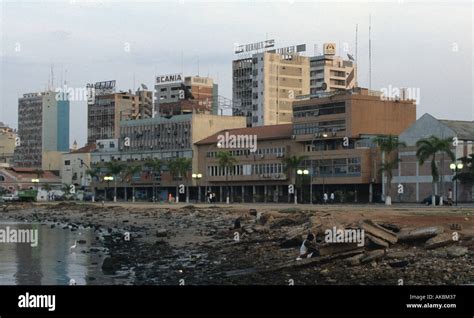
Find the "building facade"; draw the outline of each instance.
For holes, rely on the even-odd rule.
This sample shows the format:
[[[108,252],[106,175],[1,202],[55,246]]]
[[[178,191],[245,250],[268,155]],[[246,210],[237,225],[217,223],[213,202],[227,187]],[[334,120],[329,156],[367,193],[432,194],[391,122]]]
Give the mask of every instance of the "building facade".
[[[0,122],[0,164],[7,166],[13,166],[13,159],[14,155],[15,145],[17,134],[15,130]]]
[[[415,101],[401,101],[383,100],[379,93],[360,88],[346,91],[321,94],[313,97],[295,102],[293,106],[293,137],[295,141],[302,144],[303,152],[297,155],[306,156],[305,167],[309,170],[310,186],[310,192],[317,196],[311,200],[319,200],[324,192],[343,192],[355,201],[371,202],[378,201],[381,196],[381,181],[379,173],[381,158],[377,147],[373,142],[374,137],[382,135],[398,135],[416,121],[416,106]]]
[[[91,168],[91,153],[96,147],[94,143],[91,143],[81,148],[73,150],[69,152],[62,155],[61,181],[64,184],[70,185],[73,184],[77,187],[81,187],[83,188],[88,187],[91,181],[91,177],[87,174],[87,170]]]
[[[47,170],[60,170],[57,160],[62,152],[69,151],[69,100],[58,99],[56,93],[52,91],[45,92],[26,94],[19,99],[18,112],[18,141],[14,157],[14,164],[19,167],[30,167],[41,168]]]
[[[168,75],[157,76],[155,84],[155,110],[157,114],[163,116],[185,114],[195,112],[211,114],[217,114],[218,100],[218,86],[211,77],[189,76],[184,77],[181,73]]]
[[[400,161],[397,169],[393,171],[392,188],[391,196],[395,202],[419,202],[432,195],[432,189],[431,158],[421,166],[416,155],[417,148],[415,143],[421,139],[435,136],[441,139],[452,139],[451,150],[455,155],[456,159],[454,163],[460,163],[460,158],[467,157],[474,153],[474,122],[470,121],[441,120],[435,118],[429,114],[425,114],[399,135],[399,140],[405,143],[407,147],[401,148],[398,154]],[[438,153],[435,160],[439,170],[439,180],[434,185],[436,194],[442,196],[446,202],[450,188],[455,196],[462,202],[473,202],[474,184],[458,182],[457,193],[453,178],[455,174],[449,167],[453,162],[446,153]],[[399,185],[403,189],[403,193],[398,193]]]
[[[336,55],[336,45],[333,43],[324,43],[324,50],[322,55],[316,56],[310,58],[310,93],[314,94],[322,92],[329,92],[349,90],[357,86],[357,67],[354,61],[349,58],[347,59]]]
[[[247,127],[254,126],[273,125],[291,123],[292,115],[292,101],[295,101],[296,96],[309,94],[309,58],[296,53],[288,54],[282,54],[267,52],[254,53],[251,58],[246,58],[233,61],[233,112],[234,116],[245,116],[247,119]]]

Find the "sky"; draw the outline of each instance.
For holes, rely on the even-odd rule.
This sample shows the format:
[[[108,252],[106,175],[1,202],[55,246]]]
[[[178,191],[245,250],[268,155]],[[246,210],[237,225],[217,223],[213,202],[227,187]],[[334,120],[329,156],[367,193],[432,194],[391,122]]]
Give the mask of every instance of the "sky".
[[[17,127],[18,98],[25,93],[43,91],[50,83],[52,68],[54,75],[54,88],[65,84],[72,89],[81,89],[88,83],[116,79],[118,90],[136,89],[142,83],[152,88],[156,75],[179,73],[212,77],[219,83],[219,95],[232,98],[232,60],[236,58],[233,45],[258,42],[274,38],[276,48],[305,43],[307,47],[306,56],[313,56],[325,42],[336,42],[339,55],[355,54],[356,24],[358,29],[357,61],[359,86],[369,87],[369,20],[371,21],[372,89],[396,92],[397,88],[409,88],[419,101],[417,108],[417,118],[427,112],[441,119],[474,120],[473,37],[474,31],[473,5],[470,0],[456,1],[415,1],[405,0],[383,1],[300,1],[296,0],[266,1],[261,0],[229,1],[178,0],[174,1],[52,0],[34,1],[0,0],[0,120],[13,128]],[[83,145],[87,138],[87,101],[71,101],[70,140]]]

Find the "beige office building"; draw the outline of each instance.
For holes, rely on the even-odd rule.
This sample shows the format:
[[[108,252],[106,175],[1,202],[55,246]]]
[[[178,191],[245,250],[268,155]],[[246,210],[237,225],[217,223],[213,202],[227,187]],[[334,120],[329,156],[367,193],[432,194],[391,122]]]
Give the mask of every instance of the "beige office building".
[[[336,45],[333,43],[325,43],[323,53],[322,55],[316,56],[310,58],[310,94],[316,94],[322,92],[331,92],[341,90],[346,90],[351,89],[357,86],[357,67],[351,55],[346,58],[340,56],[336,56]]]
[[[237,60],[233,62],[233,71],[234,75],[233,84],[234,105],[233,112],[234,115],[247,117],[247,126],[258,126],[284,124],[292,122],[292,103],[298,95],[308,95],[310,91],[309,86],[309,58],[302,56],[297,53],[283,54],[264,52],[260,52],[252,55],[250,59]]]

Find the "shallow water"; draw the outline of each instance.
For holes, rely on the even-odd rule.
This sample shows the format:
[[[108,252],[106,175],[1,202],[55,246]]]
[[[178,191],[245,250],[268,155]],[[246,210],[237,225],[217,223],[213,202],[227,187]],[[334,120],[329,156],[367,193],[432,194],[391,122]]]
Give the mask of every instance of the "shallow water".
[[[49,225],[4,221],[0,221],[0,229],[5,230],[8,226],[12,229],[38,229],[38,246],[32,247],[30,243],[0,243],[0,285],[68,285],[72,278],[78,285],[117,284],[125,283],[116,280],[116,277],[104,275],[101,270],[101,265],[106,253],[103,248],[95,238],[95,233],[90,229],[83,229],[73,232],[69,230],[56,227],[52,229]],[[76,248],[70,249],[78,240],[86,240],[85,244],[76,243]],[[100,252],[91,253],[89,248],[99,248]]]

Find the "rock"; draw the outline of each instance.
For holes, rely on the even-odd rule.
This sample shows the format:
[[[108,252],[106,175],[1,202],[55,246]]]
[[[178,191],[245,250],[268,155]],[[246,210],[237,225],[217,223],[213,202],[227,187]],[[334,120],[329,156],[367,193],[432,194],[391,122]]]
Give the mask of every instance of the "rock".
[[[280,247],[283,248],[299,247],[302,243],[305,237],[303,236],[308,233],[307,232],[303,227],[295,227],[287,232],[282,243],[280,243]]]
[[[326,269],[321,270],[320,273],[322,276],[326,276],[329,275],[329,269],[326,268]]]
[[[459,246],[454,246],[456,247],[451,247],[447,249],[447,255],[450,257],[460,257],[466,255],[468,252],[468,248]]]
[[[389,266],[393,267],[394,268],[401,268],[406,266],[410,263],[409,262],[405,260],[400,260],[402,261],[397,261],[389,262]]]
[[[240,229],[241,227],[241,220],[242,219],[238,218],[234,221],[234,229]]]
[[[360,261],[362,264],[370,262],[377,260],[381,258],[385,255],[385,250],[381,249],[377,249],[379,250],[374,250],[366,253],[365,255]]]
[[[387,248],[389,247],[389,242],[386,241],[382,239],[380,239],[374,236],[369,234],[365,234],[365,235],[369,240],[371,242],[376,245]]]
[[[355,266],[360,265],[360,260],[366,255],[362,253],[353,256],[346,259],[345,260],[346,264],[351,266]]]
[[[390,250],[387,254],[387,259],[405,259],[409,257],[414,255],[413,253],[405,251],[394,251]]]
[[[257,210],[255,209],[249,209],[249,214],[253,216],[257,216]]]
[[[77,243],[82,244],[86,244],[86,240],[78,240]]]
[[[102,266],[102,270],[105,272],[113,272],[118,268],[118,264],[116,259],[112,257],[106,257],[103,262]]]
[[[358,244],[356,243],[330,243],[322,245],[319,249],[319,254],[322,256],[336,254],[346,252],[348,251],[360,249],[360,247],[356,245]]]
[[[453,240],[453,237],[452,233],[441,233],[436,236],[429,239],[425,242],[425,248],[430,249],[432,249],[452,244],[457,242]]]
[[[393,244],[397,243],[398,239],[397,236],[398,235],[393,232],[384,228],[381,226],[370,220],[366,220],[359,222],[359,224],[360,228],[364,230],[365,232],[370,234],[378,238]]]
[[[444,231],[443,227],[439,226],[433,226],[431,227],[427,227],[412,229],[403,229],[398,233],[397,234],[398,240],[402,241],[406,241],[424,239],[428,239],[444,232]]]
[[[166,237],[167,235],[168,234],[166,229],[158,229],[156,233],[156,236],[159,237]]]

